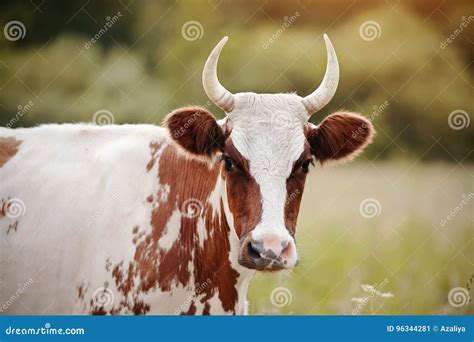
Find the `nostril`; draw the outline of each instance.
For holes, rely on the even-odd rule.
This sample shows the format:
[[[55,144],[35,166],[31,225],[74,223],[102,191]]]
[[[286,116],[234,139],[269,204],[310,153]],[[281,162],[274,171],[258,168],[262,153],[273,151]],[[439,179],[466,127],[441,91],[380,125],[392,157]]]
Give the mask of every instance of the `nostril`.
[[[263,243],[259,241],[251,240],[248,244],[248,252],[249,256],[253,258],[253,259],[257,259],[261,258],[261,254],[263,251]]]

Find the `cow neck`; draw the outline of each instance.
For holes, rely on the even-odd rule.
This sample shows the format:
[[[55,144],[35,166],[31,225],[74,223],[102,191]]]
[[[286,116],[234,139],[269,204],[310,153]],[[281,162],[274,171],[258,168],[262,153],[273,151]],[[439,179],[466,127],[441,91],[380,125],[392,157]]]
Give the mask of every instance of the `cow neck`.
[[[224,179],[221,174],[221,164],[217,162],[211,164],[188,157],[172,146],[165,146],[158,157],[159,148],[151,144],[152,157],[149,163],[154,163],[159,160],[158,170],[159,190],[153,197],[154,203],[150,223],[152,228],[151,233],[138,242],[134,259],[137,265],[141,289],[145,292],[157,287],[162,291],[170,291],[177,285],[196,291],[195,300],[204,304],[204,314],[211,312],[211,300],[218,297],[224,311],[235,314],[240,295],[238,289],[244,287],[235,258],[238,241],[228,219],[228,206]],[[175,237],[174,241],[163,244],[170,234]],[[180,230],[171,232],[174,228]],[[193,305],[189,308],[192,312]]]

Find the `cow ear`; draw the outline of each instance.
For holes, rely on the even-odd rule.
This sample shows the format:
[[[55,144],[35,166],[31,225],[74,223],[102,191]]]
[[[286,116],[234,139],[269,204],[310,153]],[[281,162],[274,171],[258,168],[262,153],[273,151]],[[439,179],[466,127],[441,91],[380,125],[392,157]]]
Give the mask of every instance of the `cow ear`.
[[[357,114],[346,112],[337,112],[327,117],[317,126],[309,124],[310,127],[307,133],[307,138],[310,144],[312,153],[322,164],[328,161],[343,161],[350,160],[359,154],[372,140],[374,133],[374,129],[370,121],[363,117]]]
[[[224,132],[217,122],[214,116],[209,112],[203,108],[199,107],[184,107],[176,110],[172,112],[165,118],[164,125],[168,130],[172,139],[180,146],[187,151],[193,154],[201,156],[210,156],[223,149],[225,142],[225,137]]]

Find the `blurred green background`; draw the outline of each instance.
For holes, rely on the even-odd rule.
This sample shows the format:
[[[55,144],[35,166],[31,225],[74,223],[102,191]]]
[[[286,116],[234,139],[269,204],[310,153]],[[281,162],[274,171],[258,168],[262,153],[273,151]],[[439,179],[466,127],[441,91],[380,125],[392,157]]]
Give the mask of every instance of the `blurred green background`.
[[[378,133],[374,142],[355,164],[313,170],[306,187],[297,236],[302,264],[290,274],[258,275],[250,287],[251,313],[318,314],[452,314],[473,313],[472,301],[460,306],[450,304],[449,292],[460,286],[473,296],[471,283],[474,272],[473,219],[473,125],[469,122],[473,106],[472,78],[474,7],[473,1],[397,1],[324,1],[320,0],[276,1],[71,1],[1,1],[0,16],[4,32],[0,39],[0,125],[12,127],[33,126],[40,123],[92,121],[95,113],[102,110],[111,111],[115,123],[131,122],[159,124],[164,116],[173,109],[190,104],[210,106],[201,85],[202,68],[209,53],[223,35],[230,38],[220,58],[219,79],[231,91],[310,93],[321,82],[327,60],[322,34],[327,33],[335,46],[341,69],[340,84],[334,100],[311,120],[317,122],[339,108],[360,112],[372,121]],[[380,291],[393,293],[393,298],[384,298],[376,295],[359,308],[353,299],[371,295],[361,290],[361,284],[375,284]],[[362,205],[366,199],[375,199],[376,216],[364,217]],[[275,303],[275,289],[285,287],[287,302]],[[12,30],[11,21],[18,21],[19,33]],[[223,113],[211,105],[211,111],[221,118]],[[443,220],[453,212],[453,219],[443,225]]]

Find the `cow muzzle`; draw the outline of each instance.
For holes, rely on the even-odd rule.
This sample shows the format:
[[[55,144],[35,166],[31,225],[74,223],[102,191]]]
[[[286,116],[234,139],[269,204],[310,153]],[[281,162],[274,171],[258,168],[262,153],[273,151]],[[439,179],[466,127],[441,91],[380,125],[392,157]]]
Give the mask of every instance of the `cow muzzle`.
[[[241,241],[241,247],[239,255],[239,263],[243,266],[252,269],[264,271],[274,271],[293,268],[297,264],[296,249],[295,243],[292,237],[284,238],[274,234],[267,234],[260,236],[257,238],[252,237],[252,234],[250,234]]]

